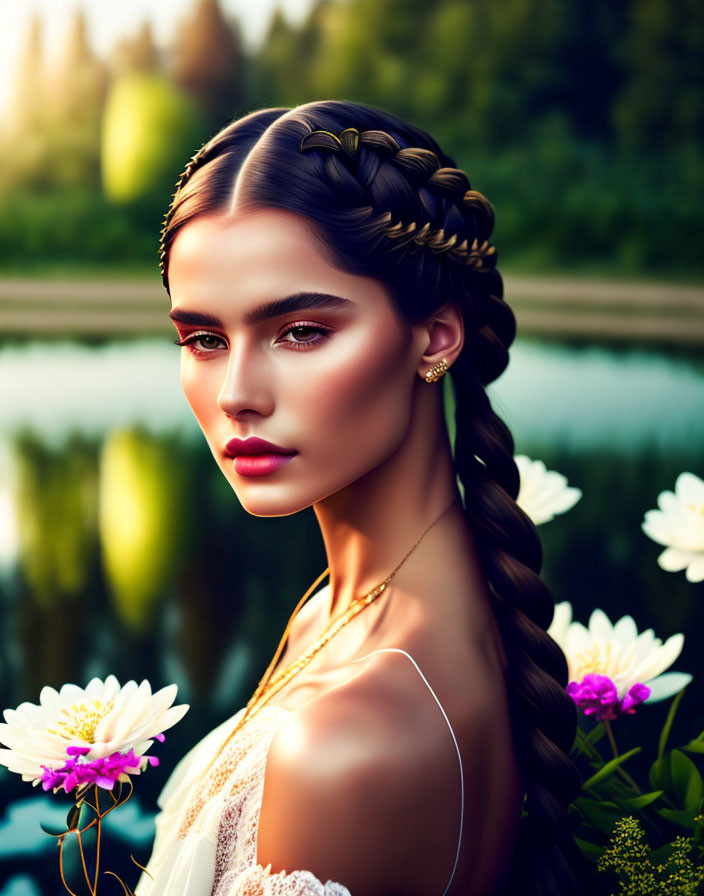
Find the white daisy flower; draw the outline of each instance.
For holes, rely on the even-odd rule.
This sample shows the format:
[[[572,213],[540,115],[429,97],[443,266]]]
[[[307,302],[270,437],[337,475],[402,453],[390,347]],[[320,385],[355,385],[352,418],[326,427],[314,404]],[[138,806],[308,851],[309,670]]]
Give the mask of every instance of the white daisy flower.
[[[520,476],[520,488],[516,501],[536,526],[549,521],[557,514],[561,514],[572,508],[582,496],[582,491],[578,488],[567,486],[567,480],[565,476],[555,471],[548,471],[541,460],[532,460],[524,455],[516,455],[514,459],[518,467]]]
[[[65,684],[58,692],[49,686],[41,690],[39,705],[27,702],[4,712],[5,723],[0,723],[0,740],[8,749],[0,749],[0,763],[34,785],[42,782],[45,790],[63,788],[68,792],[76,786],[91,782],[111,790],[115,780],[123,781],[145,769],[148,764],[157,765],[158,759],[144,756],[155,739],[163,741],[163,732],[178,722],[188,710],[188,705],[172,706],[178,689],[174,683],[152,695],[150,683],[145,680],[138,686],[134,680],[121,687],[114,675],[109,675],[105,681],[95,678],[83,689],[73,684]]]
[[[624,713],[633,714],[637,705],[644,702],[651,703],[669,698],[691,682],[692,676],[685,673],[663,673],[678,657],[683,647],[684,634],[674,634],[664,643],[649,629],[639,634],[633,618],[628,614],[613,624],[601,609],[595,609],[591,615],[588,627],[572,620],[572,605],[567,601],[556,604],[553,620],[547,632],[562,648],[567,660],[569,681],[567,691],[586,715],[594,715],[598,719],[613,719]]]
[[[677,477],[674,493],[667,490],[661,492],[658,497],[659,510],[654,509],[646,512],[642,527],[645,535],[667,548],[658,556],[658,563],[662,569],[669,571],[679,571],[686,568],[686,579],[691,582],[704,581],[704,481],[693,473],[683,472]]]

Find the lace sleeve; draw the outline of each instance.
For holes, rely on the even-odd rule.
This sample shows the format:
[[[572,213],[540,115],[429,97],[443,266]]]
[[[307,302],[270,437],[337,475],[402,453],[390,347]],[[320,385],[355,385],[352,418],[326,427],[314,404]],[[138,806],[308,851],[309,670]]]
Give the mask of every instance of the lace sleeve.
[[[289,712],[279,706],[266,706],[220,751],[228,731],[236,726],[240,713],[210,733],[174,769],[159,799],[160,812],[156,820],[156,834],[152,855],[135,891],[138,896],[352,896],[347,887],[330,880],[323,884],[312,872],[304,870],[271,873],[271,865],[263,866],[256,861],[256,845],[267,754],[273,734]],[[218,761],[211,767],[213,754]]]
[[[331,880],[324,884],[309,871],[300,871],[271,873],[271,865],[263,866],[258,864],[245,869],[228,880],[226,875],[217,891],[225,896],[351,896],[350,891],[344,886]]]

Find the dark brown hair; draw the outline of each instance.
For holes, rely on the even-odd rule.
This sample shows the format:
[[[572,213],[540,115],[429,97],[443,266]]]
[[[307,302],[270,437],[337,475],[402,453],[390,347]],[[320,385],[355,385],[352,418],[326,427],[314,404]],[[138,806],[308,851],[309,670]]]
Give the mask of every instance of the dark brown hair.
[[[236,195],[237,206],[279,207],[306,216],[323,238],[334,264],[345,271],[376,278],[387,287],[400,318],[410,322],[424,321],[451,297],[463,311],[466,343],[450,371],[456,399],[455,469],[463,485],[466,516],[473,530],[509,662],[507,681],[514,739],[527,795],[513,869],[501,892],[526,896],[572,896],[581,892],[587,863],[571,835],[566,810],[582,784],[578,769],[568,756],[576,735],[576,706],[566,693],[567,663],[562,650],[546,632],[555,611],[551,594],[539,576],[543,553],[536,527],[515,502],[520,482],[510,431],[493,409],[484,387],[499,376],[509,363],[508,349],[515,336],[515,316],[505,301],[494,249],[488,243],[494,221],[491,206],[428,134],[381,110],[350,102],[321,100],[292,109],[266,109],[249,115],[224,128],[195,155],[180,179],[162,233],[161,260],[164,283],[168,291],[168,253],[175,236],[184,225],[202,213],[226,213]],[[341,142],[338,135],[352,127],[354,132]]]

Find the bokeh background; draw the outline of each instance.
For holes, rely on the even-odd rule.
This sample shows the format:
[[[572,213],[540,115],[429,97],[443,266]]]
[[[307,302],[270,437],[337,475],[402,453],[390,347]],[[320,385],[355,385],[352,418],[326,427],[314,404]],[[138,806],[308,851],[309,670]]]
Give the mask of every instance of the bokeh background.
[[[255,108],[334,97],[369,102],[405,116],[434,134],[494,206],[499,266],[520,327],[509,368],[489,392],[515,435],[516,452],[541,460],[584,491],[575,509],[541,526],[545,578],[557,600],[570,600],[580,622],[599,606],[614,620],[627,613],[662,639],[684,631],[686,646],[673,668],[694,674],[673,727],[672,744],[687,741],[704,729],[704,586],[657,567],[660,550],[640,529],[644,514],[683,469],[704,477],[704,149],[704,7],[692,0],[435,0],[290,0],[285,4],[232,0],[0,1],[0,708],[37,700],[40,687],[115,673],[121,681],[148,678],[156,688],[174,681],[192,709],[159,750],[163,765],[145,775],[110,835],[120,856],[149,857],[156,795],[177,758],[204,733],[243,705],[267,666],[294,605],[326,562],[312,512],[270,521],[247,516],[222,478],[180,393],[177,356],[157,267],[158,233],[177,175],[198,146],[226,122]],[[53,844],[38,822],[61,824],[69,803],[42,795],[0,768],[0,896],[59,894]],[[657,704],[617,723],[623,744],[649,744],[629,767],[651,763],[668,704]]]

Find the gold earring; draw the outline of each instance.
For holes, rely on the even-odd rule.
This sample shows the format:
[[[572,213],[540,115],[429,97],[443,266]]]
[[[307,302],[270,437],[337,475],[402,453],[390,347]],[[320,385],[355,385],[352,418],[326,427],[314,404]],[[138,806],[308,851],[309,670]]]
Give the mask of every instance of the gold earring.
[[[435,364],[426,372],[425,379],[427,383],[432,383],[437,381],[448,371],[448,365],[446,359],[444,358]]]

